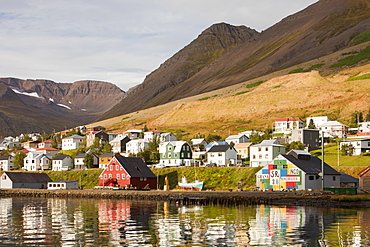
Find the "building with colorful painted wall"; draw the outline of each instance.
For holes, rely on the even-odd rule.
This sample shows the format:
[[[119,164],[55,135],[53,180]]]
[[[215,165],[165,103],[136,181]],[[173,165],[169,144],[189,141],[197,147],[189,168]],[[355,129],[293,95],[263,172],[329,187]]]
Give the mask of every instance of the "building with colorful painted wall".
[[[322,179],[321,175],[322,165],[322,161],[318,157],[312,156],[308,152],[301,150],[292,150],[288,153],[279,155],[269,164],[265,166],[259,171],[256,174],[256,186],[261,190],[265,190],[269,189],[276,190],[309,190],[307,189],[316,190],[322,190]],[[340,178],[341,174],[324,162],[324,187],[327,188],[340,187]]]
[[[114,156],[102,173],[100,174],[99,179],[99,187],[121,187],[126,188],[149,189],[155,189],[157,185],[157,178],[154,174],[148,167],[141,158],[135,157],[130,157]]]

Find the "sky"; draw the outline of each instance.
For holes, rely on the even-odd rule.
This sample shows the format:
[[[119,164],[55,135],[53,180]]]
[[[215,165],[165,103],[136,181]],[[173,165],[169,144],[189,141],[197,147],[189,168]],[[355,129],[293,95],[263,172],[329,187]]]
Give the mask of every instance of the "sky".
[[[131,87],[143,82],[146,76],[156,69],[165,61],[191,42],[203,31],[213,24],[223,22],[237,26],[244,25],[260,32],[274,25],[284,18],[299,11],[318,1],[315,0],[164,0],[0,0],[0,77],[13,77],[21,79],[45,79],[57,82],[70,83],[81,80],[95,80],[112,82],[125,91]]]

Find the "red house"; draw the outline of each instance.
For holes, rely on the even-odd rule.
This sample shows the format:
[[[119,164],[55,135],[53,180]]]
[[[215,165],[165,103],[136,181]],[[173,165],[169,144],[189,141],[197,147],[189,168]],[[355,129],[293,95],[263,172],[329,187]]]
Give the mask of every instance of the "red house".
[[[151,170],[147,166],[141,158],[133,157],[127,157],[115,156],[110,162],[105,169],[99,176],[99,187],[121,187],[125,188],[148,189],[155,189],[157,184],[157,178]]]

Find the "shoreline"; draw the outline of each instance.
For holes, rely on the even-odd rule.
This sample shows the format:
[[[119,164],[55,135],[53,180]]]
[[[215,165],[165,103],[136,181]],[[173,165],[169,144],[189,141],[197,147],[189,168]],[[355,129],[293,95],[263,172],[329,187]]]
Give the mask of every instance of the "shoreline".
[[[352,196],[324,194],[318,192],[314,193],[296,192],[265,192],[243,191],[239,192],[207,191],[164,191],[154,190],[150,191],[120,190],[56,190],[34,189],[2,189],[0,192],[0,197],[23,197],[46,198],[74,198],[97,199],[114,199],[137,200],[146,200],[167,201],[183,205],[250,205],[256,205],[260,204],[269,205],[304,206],[324,207],[363,208],[370,208],[370,200],[363,200],[358,196]]]

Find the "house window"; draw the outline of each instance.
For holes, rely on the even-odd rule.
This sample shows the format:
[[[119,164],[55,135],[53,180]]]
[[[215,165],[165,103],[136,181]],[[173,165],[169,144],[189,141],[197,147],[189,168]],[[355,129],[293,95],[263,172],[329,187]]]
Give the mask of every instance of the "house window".
[[[118,171],[119,170],[119,166],[117,164],[116,166],[116,170]]]
[[[109,174],[109,179],[112,179],[112,174]]]
[[[256,159],[256,155],[253,155],[253,159]]]
[[[101,158],[102,163],[104,160],[104,158]]]
[[[120,179],[120,174],[116,174],[117,181],[118,180]]]
[[[268,147],[267,148],[266,146],[265,151],[268,151]]]
[[[147,178],[146,177],[142,178],[145,180],[143,181],[147,181]]]
[[[273,169],[277,169],[277,165],[273,165]]]
[[[261,150],[260,146],[258,149],[259,153]]]
[[[336,176],[333,176],[333,181],[336,181]]]
[[[113,171],[113,165],[110,166],[110,171]]]
[[[171,154],[168,154],[168,158],[171,158]]]
[[[218,153],[218,156],[221,157],[222,155],[222,153]]]
[[[125,179],[125,174],[122,174],[122,179]]]
[[[283,167],[283,169],[287,169],[288,167],[288,165],[284,164]]]
[[[281,150],[280,146],[279,148],[278,146],[278,152],[282,151]]]
[[[314,180],[314,176],[309,176],[309,180]]]

